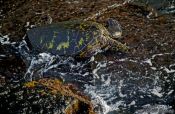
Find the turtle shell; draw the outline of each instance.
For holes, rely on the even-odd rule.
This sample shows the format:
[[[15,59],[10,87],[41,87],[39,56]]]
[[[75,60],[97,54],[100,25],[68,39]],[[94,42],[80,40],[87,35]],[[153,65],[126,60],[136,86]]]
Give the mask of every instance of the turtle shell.
[[[94,46],[94,42],[98,43],[97,40],[100,40],[102,33],[98,26],[98,24],[94,22],[76,20],[73,21],[66,21],[39,27],[33,28],[27,31],[27,35],[30,42],[33,48],[38,49],[43,52],[49,52],[53,54],[64,55],[68,55],[68,56],[72,55],[76,55],[84,51],[87,46],[93,43]]]

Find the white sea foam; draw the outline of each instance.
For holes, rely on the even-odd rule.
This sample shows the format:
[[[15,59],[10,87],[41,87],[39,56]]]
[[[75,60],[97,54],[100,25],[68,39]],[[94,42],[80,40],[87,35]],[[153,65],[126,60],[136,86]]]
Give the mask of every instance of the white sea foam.
[[[164,93],[161,92],[162,87],[161,89],[161,87],[156,87],[158,88],[154,88],[151,92],[152,94],[158,96],[158,97],[162,97]]]
[[[129,103],[126,103],[127,100],[123,100],[124,99],[126,99],[129,97],[133,97],[138,94],[137,93],[139,91],[140,92],[144,94],[139,96],[141,97],[140,98],[144,99],[145,96],[152,98],[154,96],[161,99],[162,98],[164,97],[166,93],[164,93],[160,83],[160,77],[159,77],[162,71],[157,71],[156,72],[157,68],[153,66],[152,62],[151,62],[154,58],[158,56],[162,56],[165,54],[172,54],[170,53],[166,53],[162,54],[156,54],[154,55],[149,59],[144,60],[140,62],[136,59],[136,60],[129,59],[131,58],[120,59],[117,61],[123,62],[128,61],[139,64],[146,65],[147,63],[149,64],[151,69],[155,70],[155,73],[148,77],[140,74],[139,75],[135,72],[128,70],[127,73],[128,78],[125,79],[124,77],[120,79],[119,77],[118,79],[116,78],[114,79],[115,76],[122,74],[123,71],[119,72],[121,71],[116,72],[116,74],[109,72],[107,74],[107,72],[100,74],[101,70],[108,67],[109,64],[115,64],[115,62],[108,62],[104,65],[101,65],[101,63],[98,64],[96,68],[94,74],[99,77],[95,79],[97,83],[95,83],[95,86],[92,86],[86,85],[86,90],[84,91],[90,95],[94,104],[98,106],[98,104],[102,105],[102,110],[104,110],[98,114],[106,114],[110,112],[116,110],[117,112],[119,106],[125,107],[127,106],[128,107],[132,106],[137,105],[137,99],[136,99]],[[130,92],[126,94],[124,93],[123,92],[123,91],[127,91],[128,84],[127,80],[135,80],[135,82],[139,81],[140,80],[151,80],[153,81],[149,83],[145,83],[144,86],[138,85],[137,84],[132,87],[133,90],[129,90]],[[170,94],[174,91],[170,90],[168,93],[169,94]],[[138,75],[136,79],[136,77],[129,76],[132,74],[133,76]],[[139,114],[141,114],[148,113],[143,111],[144,112]],[[115,100],[117,99],[123,99],[117,101]],[[98,81],[101,84],[99,85],[98,86]],[[159,69],[161,69],[163,70],[164,67],[163,67]],[[146,75],[149,75],[149,73],[146,73]],[[133,82],[130,84],[134,84]],[[98,102],[96,101],[98,98]],[[136,113],[134,114],[138,114],[140,113]],[[137,92],[137,87],[138,89],[138,91]],[[116,101],[116,102],[112,102],[114,101]],[[140,112],[140,110],[137,111]]]
[[[175,72],[174,67],[174,63],[168,67],[163,65],[159,68],[151,63],[157,56],[162,56],[166,54],[172,54],[170,53],[153,54],[151,57],[144,60],[140,60],[137,58],[131,59],[133,58],[128,58],[120,59],[113,61],[95,61],[95,57],[93,56],[88,63],[94,62],[98,65],[92,70],[93,79],[92,80],[85,80],[90,78],[91,72],[87,71],[83,72],[87,63],[75,62],[73,58],[61,58],[57,56],[47,53],[39,53],[38,55],[34,55],[29,59],[30,63],[24,78],[30,81],[34,79],[36,75],[42,78],[43,73],[50,71],[53,69],[59,69],[61,65],[66,65],[66,68],[69,68],[68,72],[63,72],[59,70],[57,75],[60,75],[64,77],[63,80],[67,81],[67,77],[68,77],[75,81],[76,84],[80,83],[84,83],[84,92],[91,97],[93,103],[95,107],[101,106],[102,111],[99,110],[99,114],[106,114],[112,111],[118,111],[120,107],[126,107],[137,106],[138,98],[150,97],[154,96],[157,98],[163,99],[165,95],[161,86],[160,77],[159,77],[164,70],[168,74]],[[130,70],[122,66],[120,70],[116,69],[110,70],[108,72],[109,66],[116,65],[116,62],[128,62],[135,64],[142,65],[149,65],[151,69],[155,72],[150,75],[148,71],[144,71],[148,73],[142,74],[137,71]],[[7,35],[0,40],[1,43],[6,44],[11,44]],[[22,49],[26,44],[26,42],[21,42],[21,45],[17,48]],[[170,95],[175,91],[170,89],[166,95]],[[148,112],[137,110],[135,114],[139,114],[138,112],[143,112],[143,114]],[[78,76],[73,78],[68,76],[73,75]],[[143,93],[136,98],[135,98],[138,93]],[[89,83],[93,82],[93,85],[86,83],[89,81]],[[74,73],[74,69],[79,70]],[[133,100],[128,101],[129,97]],[[2,53],[1,57],[5,56]],[[66,71],[67,69],[62,68]]]
[[[3,35],[5,36],[0,36],[0,42],[2,45],[6,44],[10,44],[11,42],[9,40],[9,36],[7,35]]]
[[[166,67],[165,67],[162,69],[168,73],[174,73],[175,71],[175,69],[169,69]]]
[[[144,61],[144,63],[148,63],[151,67],[153,65],[151,59],[148,59]]]
[[[39,67],[38,70],[39,71],[41,72],[45,69],[43,69],[45,65],[51,61],[52,61],[54,56],[49,55],[51,54],[45,53],[41,53],[37,56],[32,58],[32,59],[26,73],[24,77],[27,81],[28,80],[32,81],[32,77],[34,72],[36,71],[37,67]]]
[[[113,61],[106,62],[108,61],[106,61],[96,62],[94,56],[93,56],[88,63],[93,62],[97,63],[96,68],[92,70],[92,75],[94,76],[93,80],[90,81],[95,83],[92,84],[94,85],[84,84],[85,89],[84,92],[91,97],[93,103],[95,107],[99,106],[103,109],[96,111],[100,114],[107,114],[110,112],[119,110],[119,107],[130,107],[136,105],[137,105],[137,99],[133,99],[131,102],[127,102],[128,97],[134,97],[137,93],[138,91],[144,94],[139,96],[143,99],[147,93],[148,98],[149,97],[156,96],[159,98],[163,98],[164,96],[164,92],[163,94],[162,89],[159,85],[159,80],[161,79],[157,76],[161,73],[159,72],[158,72],[149,77],[145,77],[138,73],[130,70],[129,69],[125,71],[124,72],[126,72],[127,78],[126,78],[122,76],[121,75],[124,71],[117,71],[107,72],[101,73],[102,70],[107,71],[109,65],[112,65],[117,63]],[[52,55],[48,53],[40,53],[40,54],[33,56],[30,63],[29,67],[27,70],[25,77],[26,79],[33,80],[34,76],[37,72],[41,77],[39,78],[42,78],[42,73],[47,72],[55,68],[57,69],[62,64],[69,65],[70,69],[79,68],[84,68],[85,64],[79,63],[79,62],[75,64],[70,61],[75,61],[70,58],[62,59],[58,56]],[[123,62],[128,61],[139,64],[146,64],[151,62],[151,60],[157,56],[161,56],[164,54],[157,54],[155,55],[154,55],[149,59],[144,60],[140,62],[136,59],[136,60],[130,58],[120,59],[117,61]],[[91,72],[85,72],[81,75],[81,70],[78,72],[72,72],[72,74],[77,75],[79,75],[83,77],[82,79],[74,79],[77,83],[81,82],[82,83],[87,83],[87,80],[83,80],[83,78],[85,78],[89,77],[90,73]],[[143,79],[152,80],[152,82],[147,84],[147,83],[142,86],[134,83],[140,80],[145,80]],[[65,77],[69,74],[66,72],[63,72],[59,71],[59,75]],[[151,64],[149,64],[152,69],[157,69]],[[62,78],[65,82],[68,78]],[[170,90],[168,94],[170,94],[174,91]],[[127,85],[131,83],[131,87]],[[165,70],[164,66],[161,68]],[[58,60],[59,61],[55,62],[57,58]],[[139,75],[136,78],[135,75]],[[133,82],[129,81],[133,80]],[[127,91],[127,93],[125,92],[123,91]],[[134,114],[138,114],[137,112]],[[166,72],[169,73],[170,71]],[[170,65],[173,66],[173,64]],[[140,110],[137,111],[140,112]],[[68,73],[70,74],[71,72]]]
[[[174,111],[171,109],[172,107],[164,105],[154,105],[146,104],[148,105],[144,105],[143,108],[135,112],[134,114],[166,114],[166,113],[170,114],[174,114]]]
[[[99,106],[100,105],[102,109],[101,108],[101,112],[99,109],[97,113],[100,114],[106,114],[112,111],[116,111],[119,110],[119,106],[123,106],[125,105],[123,100],[120,100],[114,103],[112,103],[113,97],[115,100],[115,96],[113,94],[114,90],[115,92],[115,87],[111,86],[107,86],[101,85],[103,86],[99,88],[95,86],[91,86],[87,85],[86,88],[85,92],[86,92],[91,95],[92,103],[93,103],[95,108]]]
[[[94,76],[94,78],[99,78],[98,74],[97,73],[99,69],[106,67],[107,63],[105,62],[103,63],[101,62],[100,61],[95,69],[94,68],[92,72]]]

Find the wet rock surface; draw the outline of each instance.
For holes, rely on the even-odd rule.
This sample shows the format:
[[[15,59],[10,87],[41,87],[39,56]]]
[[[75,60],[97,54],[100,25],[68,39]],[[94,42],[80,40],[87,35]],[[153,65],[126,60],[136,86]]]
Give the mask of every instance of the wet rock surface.
[[[85,114],[94,114],[92,107],[92,105],[87,97],[84,96],[77,92],[74,87],[71,87],[71,85],[66,85],[62,84],[62,82],[56,79],[41,79],[41,80],[20,84],[13,84],[13,86],[8,85],[8,86],[1,87],[1,92],[0,96],[1,104],[0,110],[1,108],[1,113],[16,113],[20,114],[27,113],[46,113],[73,114],[71,113],[78,114],[80,113]]]
[[[145,7],[142,5],[132,4],[128,3],[119,7],[106,11],[96,18],[90,18],[99,11],[103,11],[103,9],[116,3],[122,3],[125,1],[119,0],[102,0],[96,1],[92,0],[88,1],[78,0],[74,1],[68,0],[63,1],[51,0],[42,1],[42,0],[35,1],[31,0],[28,1],[24,0],[19,1],[11,0],[3,0],[0,15],[0,33],[9,37],[11,42],[16,42],[21,41],[27,30],[33,26],[38,26],[51,23],[55,23],[60,21],[80,18],[84,19],[89,18],[100,23],[104,24],[108,18],[113,18],[119,21],[123,30],[122,38],[118,40],[129,45],[130,51],[126,54],[109,52],[97,55],[91,64],[92,75],[97,77],[93,79],[91,77],[83,80],[91,83],[87,83],[83,86],[84,82],[81,82],[83,77],[77,75],[79,81],[77,81],[73,78],[62,77],[66,82],[77,86],[81,84],[80,91],[91,98],[93,104],[97,100],[98,104],[102,104],[107,107],[105,111],[98,106],[94,106],[96,113],[108,112],[112,113],[131,114],[136,113],[140,114],[145,112],[146,109],[154,110],[156,105],[158,110],[163,109],[162,106],[166,105],[165,110],[161,113],[173,113],[173,109],[175,109],[175,94],[174,90],[175,84],[175,27],[175,14],[165,15],[161,15],[150,19],[146,17],[150,14],[150,9]],[[27,69],[22,58],[15,53],[10,53],[14,51],[6,45],[0,44],[0,112],[5,113],[66,113],[62,110],[70,104],[74,104],[67,113],[88,114],[92,113],[88,107],[92,107],[85,101],[74,96],[75,95],[65,96],[56,89],[56,94],[47,94],[48,90],[55,86],[42,85],[43,83],[41,80],[39,86],[31,88],[24,87],[22,82],[13,83],[23,77]],[[98,101],[102,97],[106,104]],[[77,103],[79,108],[75,109]],[[45,82],[50,81],[47,78]],[[119,100],[121,105],[118,106]],[[112,92],[108,97],[108,93]],[[81,91],[85,88],[85,91]],[[120,111],[112,110],[116,109]]]

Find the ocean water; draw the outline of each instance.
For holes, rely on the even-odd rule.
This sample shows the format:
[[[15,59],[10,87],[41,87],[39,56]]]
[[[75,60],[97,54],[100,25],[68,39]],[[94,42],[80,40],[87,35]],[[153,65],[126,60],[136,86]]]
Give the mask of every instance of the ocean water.
[[[173,114],[174,112],[171,105],[174,99],[174,92],[175,70],[174,68],[175,64],[175,59],[170,60],[172,61],[166,65],[158,63],[159,65],[156,64],[155,59],[158,57],[164,59],[164,57],[171,56],[169,57],[173,58],[174,53],[163,53],[155,54],[145,59],[136,58],[128,57],[117,58],[113,60],[109,60],[105,58],[101,60],[96,60],[96,55],[92,57],[86,61],[80,62],[71,57],[61,57],[57,55],[53,55],[49,53],[39,53],[35,55],[30,56],[25,53],[28,48],[23,40],[17,48],[21,54],[21,55],[26,57],[28,62],[29,63],[25,74],[23,78],[27,81],[31,81],[37,79],[47,77],[55,77],[69,83],[75,84],[79,89],[81,91],[91,98],[95,111],[100,114],[138,114],[164,114],[168,113]],[[0,42],[4,45],[12,45],[16,43],[9,42],[8,37],[5,35],[3,39],[2,36]],[[0,57],[5,56],[4,54]]]

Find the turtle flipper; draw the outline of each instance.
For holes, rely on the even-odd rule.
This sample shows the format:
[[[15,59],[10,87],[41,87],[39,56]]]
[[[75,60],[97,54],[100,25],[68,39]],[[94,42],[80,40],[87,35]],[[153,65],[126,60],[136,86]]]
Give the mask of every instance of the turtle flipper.
[[[122,44],[122,43],[116,40],[112,39],[108,40],[108,45],[109,45],[108,49],[113,51],[117,51],[128,52],[129,49],[127,45],[126,47],[126,44]]]

